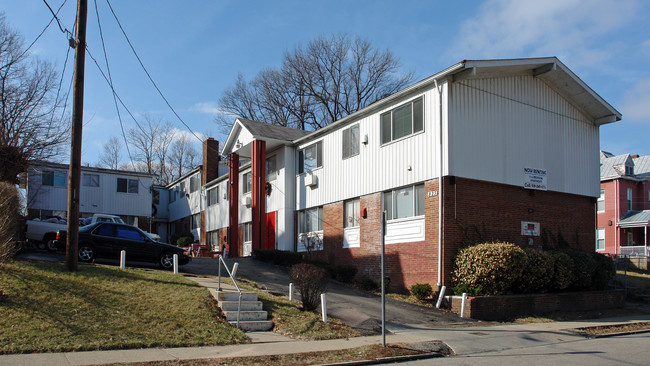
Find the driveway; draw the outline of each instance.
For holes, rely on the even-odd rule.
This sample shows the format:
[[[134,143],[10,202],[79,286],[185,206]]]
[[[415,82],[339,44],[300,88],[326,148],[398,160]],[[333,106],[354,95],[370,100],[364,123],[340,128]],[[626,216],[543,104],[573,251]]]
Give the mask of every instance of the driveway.
[[[327,289],[327,305],[328,315],[340,319],[365,335],[381,334],[381,297],[352,288],[335,281],[329,281]],[[460,318],[455,314],[386,298],[386,327],[388,331],[397,332],[413,329],[428,329],[451,328],[475,323],[474,320]],[[236,276],[257,282],[269,291],[287,294],[289,282],[288,269],[259,261],[249,257],[226,259],[230,269],[236,261],[239,265]],[[181,272],[203,275],[218,275],[218,259],[202,258],[193,258],[192,262],[180,268]],[[224,270],[221,275],[226,275]]]

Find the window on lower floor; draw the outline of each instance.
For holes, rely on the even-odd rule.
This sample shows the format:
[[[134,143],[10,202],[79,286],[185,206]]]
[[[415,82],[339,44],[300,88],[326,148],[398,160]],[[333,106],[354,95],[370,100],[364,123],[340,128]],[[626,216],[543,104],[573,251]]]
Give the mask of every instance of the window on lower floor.
[[[386,219],[388,220],[405,218],[424,215],[424,184],[418,184],[416,185],[404,187],[382,193],[382,198],[383,210],[386,211]]]
[[[246,242],[252,242],[252,223],[247,223],[243,224],[243,241]]]
[[[191,229],[198,229],[200,226],[200,214],[195,214],[191,216],[191,220],[190,225],[191,225]]]
[[[605,249],[605,229],[603,228],[598,228],[596,232],[596,250],[601,251]]]
[[[299,232],[302,234],[306,234],[312,232],[319,231],[323,231],[323,210],[322,206],[320,207],[315,207],[299,211]]]
[[[355,227],[359,226],[360,222],[360,198],[352,199],[344,202],[344,227],[346,228],[351,227]]]
[[[627,245],[629,246],[633,246],[635,244],[634,239],[633,233],[632,231],[628,231],[627,236]]]
[[[597,201],[597,212],[604,212],[605,210],[605,190],[603,189],[600,190],[600,195]]]
[[[216,231],[210,231],[206,233],[206,244],[214,247],[218,247],[219,243],[218,237],[219,233],[218,230],[214,230]]]

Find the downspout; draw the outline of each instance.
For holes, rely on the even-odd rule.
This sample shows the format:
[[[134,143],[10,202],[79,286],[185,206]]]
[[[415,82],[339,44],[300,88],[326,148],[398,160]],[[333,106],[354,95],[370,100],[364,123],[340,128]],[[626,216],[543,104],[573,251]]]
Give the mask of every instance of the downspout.
[[[443,266],[442,255],[442,225],[443,195],[443,170],[442,168],[443,160],[442,156],[443,152],[442,136],[443,132],[443,113],[442,109],[443,105],[442,98],[442,86],[439,86],[437,79],[434,79],[436,89],[439,93],[439,166],[438,189],[438,259],[437,282],[438,289],[440,289],[442,284],[442,270]]]
[[[618,227],[618,218],[619,200],[618,183],[618,179],[614,179],[615,187],[615,218],[614,222],[615,236],[615,255],[619,254],[618,245],[619,228]]]

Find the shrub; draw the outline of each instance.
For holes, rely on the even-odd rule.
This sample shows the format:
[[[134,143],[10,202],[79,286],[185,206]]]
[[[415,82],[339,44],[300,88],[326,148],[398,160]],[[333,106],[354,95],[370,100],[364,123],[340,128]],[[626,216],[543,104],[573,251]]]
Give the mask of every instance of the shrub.
[[[461,282],[461,283],[456,284],[452,289],[452,290],[454,294],[459,296],[465,293],[469,296],[478,296],[484,293],[483,289],[479,286],[475,288],[471,287],[466,284]]]
[[[584,251],[576,250],[567,250],[566,253],[570,256],[573,261],[573,282],[571,288],[574,290],[583,290],[590,289],[592,285],[592,277],[596,267],[596,263],[591,253],[588,253]]]
[[[170,236],[170,244],[180,246],[186,246],[194,242],[194,237],[192,233],[187,231],[185,232],[175,233]]]
[[[291,267],[289,273],[289,277],[300,293],[302,301],[302,310],[313,310],[317,308],[320,302],[320,294],[324,292],[326,288],[328,277],[326,272],[324,269],[312,264],[300,263]]]
[[[358,271],[357,267],[353,265],[336,265],[332,267],[332,271],[336,280],[347,283],[353,281]]]
[[[550,251],[549,254],[552,258],[553,262],[553,271],[549,285],[550,290],[560,291],[569,288],[573,282],[573,261],[569,255],[564,252],[554,251]]]
[[[602,290],[606,288],[609,283],[614,277],[616,273],[615,266],[612,258],[602,254],[594,252],[593,256],[595,263],[595,270],[592,279],[592,289],[597,290]]]
[[[423,283],[425,284],[415,284],[411,286],[410,291],[411,295],[418,299],[418,300],[422,301],[431,297],[433,293],[433,290],[431,285],[427,283]]]
[[[11,259],[18,249],[17,243],[19,227],[18,220],[20,216],[19,210],[20,204],[19,194],[15,186],[9,183],[4,182],[0,182],[0,266]]]
[[[366,279],[361,280],[360,285],[361,288],[366,291],[376,291],[379,289],[379,285],[373,280],[369,278],[364,278]]]
[[[524,293],[537,293],[547,291],[554,270],[553,257],[547,252],[531,249],[526,249],[525,252],[526,253],[527,265],[525,266],[521,276],[516,283],[517,292]]]
[[[458,254],[455,262],[454,283],[458,284],[462,283],[466,284],[469,288],[482,289],[483,294],[492,295],[504,294],[511,290],[518,279],[521,275],[527,262],[525,252],[515,245],[508,243],[487,243],[473,246],[462,249]]]

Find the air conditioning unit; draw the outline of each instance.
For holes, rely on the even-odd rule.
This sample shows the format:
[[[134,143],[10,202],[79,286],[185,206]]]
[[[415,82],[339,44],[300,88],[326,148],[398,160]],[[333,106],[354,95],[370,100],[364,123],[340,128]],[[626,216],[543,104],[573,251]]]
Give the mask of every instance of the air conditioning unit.
[[[304,183],[306,187],[312,187],[312,188],[316,186],[318,182],[318,177],[312,174],[307,174],[304,179]]]
[[[251,197],[250,196],[246,196],[242,198],[242,202],[245,206],[250,207],[252,203]]]

